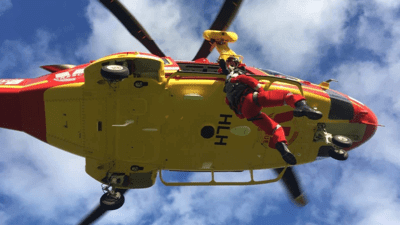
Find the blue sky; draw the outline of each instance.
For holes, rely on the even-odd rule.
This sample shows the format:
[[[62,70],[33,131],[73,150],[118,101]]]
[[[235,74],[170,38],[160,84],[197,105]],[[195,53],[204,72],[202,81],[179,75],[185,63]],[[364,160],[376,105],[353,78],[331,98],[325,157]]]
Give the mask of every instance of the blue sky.
[[[383,125],[368,143],[351,152],[348,160],[344,162],[327,159],[296,167],[310,203],[304,208],[295,207],[290,201],[279,183],[240,187],[166,187],[158,180],[154,187],[147,189],[130,191],[126,197],[126,203],[121,209],[107,214],[96,224],[293,224],[298,225],[363,224],[400,224],[400,184],[399,124],[398,116],[400,109],[400,74],[400,2],[396,0],[286,1],[268,0],[245,1],[230,30],[238,33],[239,41],[230,46],[239,54],[243,55],[246,65],[275,70],[316,83],[331,78],[339,80],[330,86],[355,98],[370,107]],[[0,78],[20,78],[36,77],[47,73],[38,66],[57,63],[82,64],[112,53],[123,51],[147,51],[141,44],[134,40],[116,19],[94,0],[26,1],[0,0]],[[97,205],[102,192],[99,183],[86,175],[84,159],[52,147],[20,132],[0,129],[0,224],[75,224]],[[210,26],[223,1],[190,1],[168,0],[130,1],[124,0],[124,4],[135,15],[166,54],[176,59],[192,59],[202,42],[202,32]],[[220,175],[222,179],[244,179],[248,174]],[[187,179],[201,179],[204,175],[192,174]],[[208,59],[216,61],[217,55],[215,51]]]

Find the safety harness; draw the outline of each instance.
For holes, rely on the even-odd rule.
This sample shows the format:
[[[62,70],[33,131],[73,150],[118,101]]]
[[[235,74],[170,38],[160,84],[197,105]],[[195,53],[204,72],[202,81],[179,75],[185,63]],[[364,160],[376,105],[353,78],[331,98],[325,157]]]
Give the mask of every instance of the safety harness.
[[[230,83],[230,79],[225,82],[224,92],[227,93],[227,96],[229,103],[230,108],[237,114],[241,115],[242,114],[241,110],[239,106],[242,102],[243,100],[248,94],[253,93],[253,101],[256,105],[260,107],[260,105],[258,101],[258,92],[254,90],[247,85],[242,83]],[[263,118],[260,117],[261,113],[260,111],[259,114],[251,118],[247,119],[249,121],[259,120]]]

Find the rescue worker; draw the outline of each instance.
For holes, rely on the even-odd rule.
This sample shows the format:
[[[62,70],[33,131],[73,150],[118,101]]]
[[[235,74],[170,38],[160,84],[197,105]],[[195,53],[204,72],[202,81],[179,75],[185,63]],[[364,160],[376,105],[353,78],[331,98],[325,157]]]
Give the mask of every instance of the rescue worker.
[[[245,75],[245,65],[240,63],[236,57],[230,56],[226,61],[222,59],[218,61],[222,71],[227,77],[225,83],[224,91],[227,95],[225,101],[240,119],[246,118],[261,129],[267,134],[272,136],[270,146],[274,146],[280,153],[284,161],[291,165],[295,165],[297,162],[295,156],[290,152],[283,128],[276,122],[260,110],[264,107],[269,107],[282,106],[286,104],[294,108],[293,112],[293,116],[298,117],[306,116],[308,119],[317,120],[322,117],[322,113],[313,109],[307,105],[305,98],[301,95],[293,94],[289,91],[281,90],[265,91],[255,78]]]

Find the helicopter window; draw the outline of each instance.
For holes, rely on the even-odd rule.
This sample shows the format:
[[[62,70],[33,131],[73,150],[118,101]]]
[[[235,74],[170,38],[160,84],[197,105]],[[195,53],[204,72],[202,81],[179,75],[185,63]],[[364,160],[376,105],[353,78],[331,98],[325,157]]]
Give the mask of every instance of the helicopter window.
[[[324,91],[329,95],[329,96],[331,100],[331,104],[329,113],[328,118],[332,120],[351,120],[354,116],[354,109],[352,103],[342,94],[328,89]]]
[[[136,78],[150,78],[159,81],[159,71],[161,67],[161,62],[157,60],[155,60],[143,58],[144,59],[136,59],[132,61],[132,65],[131,67],[133,72],[133,76]]]
[[[179,67],[180,67],[181,71],[186,72],[192,72],[209,73],[218,73],[218,69],[221,68],[217,65],[203,64],[183,63],[178,63]]]

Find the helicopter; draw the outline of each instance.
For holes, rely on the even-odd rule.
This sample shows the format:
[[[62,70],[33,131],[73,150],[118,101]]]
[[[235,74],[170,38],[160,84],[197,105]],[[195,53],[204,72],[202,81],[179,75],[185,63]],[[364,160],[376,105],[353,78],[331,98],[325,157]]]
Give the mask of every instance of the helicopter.
[[[237,119],[223,102],[222,86],[226,76],[218,73],[219,66],[205,59],[213,47],[209,40],[205,41],[198,54],[190,61],[176,61],[161,52],[147,33],[118,1],[101,1],[149,50],[152,54],[137,52],[118,53],[83,65],[50,65],[41,67],[52,73],[35,79],[0,79],[1,102],[10,109],[0,113],[8,121],[1,121],[1,127],[22,131],[59,148],[86,158],[86,170],[89,175],[106,185],[102,208],[112,209],[122,206],[124,192],[129,189],[151,187],[154,183],[158,172],[162,170],[195,171],[230,171],[264,169],[274,169],[280,173],[277,179],[265,181],[265,183],[287,178],[294,173],[268,145],[270,138],[246,122]],[[264,85],[264,90],[285,89],[305,95],[312,106],[322,110],[325,116],[322,120],[314,123],[307,120],[293,118],[288,107],[263,109],[285,128],[290,145],[301,164],[312,162],[318,157],[333,157],[344,161],[347,152],[368,140],[376,130],[377,120],[371,110],[360,102],[336,91],[329,89],[329,80],[318,85],[269,70],[247,67],[247,71]],[[226,30],[238,9],[242,1],[226,1],[210,30]],[[165,184],[172,185],[238,185],[238,183],[208,183]],[[20,99],[25,110],[11,104],[16,98]],[[294,178],[288,178],[292,186],[297,183]],[[242,185],[260,184],[254,181]],[[214,24],[225,24],[221,29]],[[249,143],[254,147],[244,150]],[[224,15],[227,11],[231,12],[230,16]],[[302,195],[297,193],[294,200]]]

